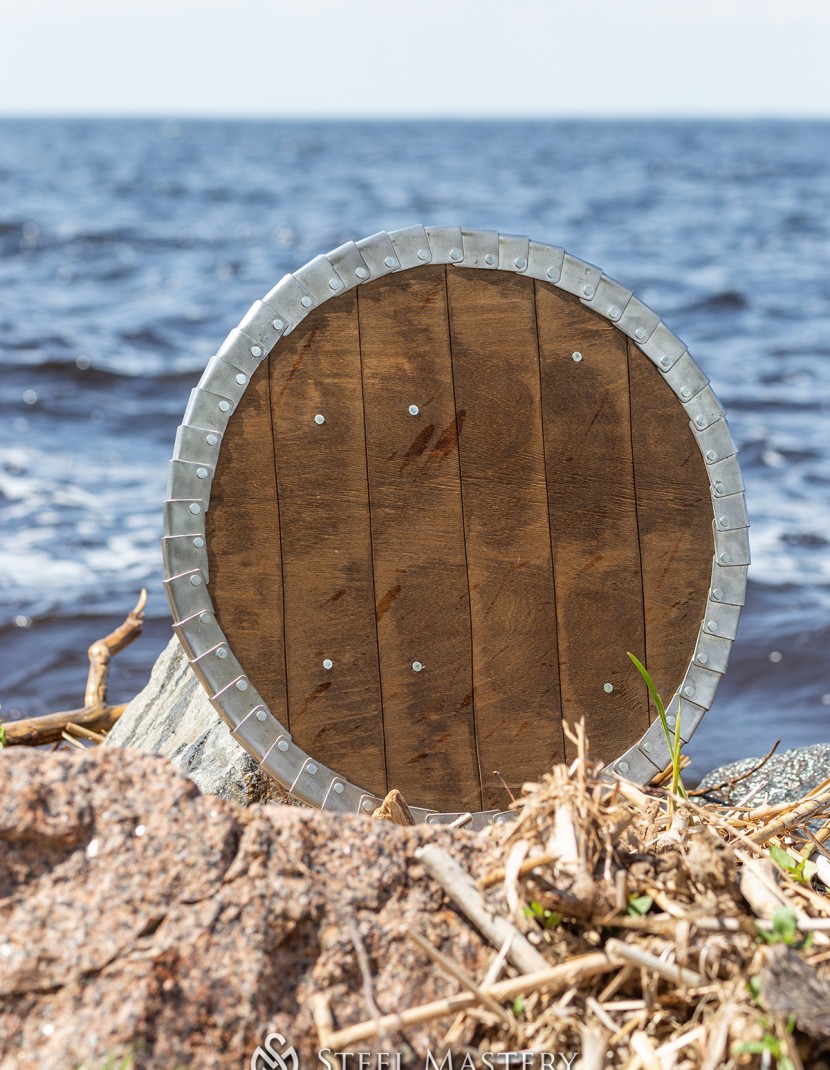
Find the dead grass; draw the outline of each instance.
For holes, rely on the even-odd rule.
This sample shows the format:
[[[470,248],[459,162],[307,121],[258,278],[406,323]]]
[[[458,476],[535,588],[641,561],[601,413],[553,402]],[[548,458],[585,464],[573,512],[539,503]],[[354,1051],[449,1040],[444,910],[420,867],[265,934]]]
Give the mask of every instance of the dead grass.
[[[822,844],[830,829],[830,778],[797,805],[714,807],[671,796],[665,788],[643,789],[625,781],[603,779],[580,728],[572,736],[579,755],[570,766],[557,766],[538,783],[526,785],[514,823],[489,829],[489,865],[477,885],[485,900],[475,907],[450,857],[442,874],[440,855],[433,851],[429,871],[469,920],[495,947],[487,977],[460,979],[457,970],[444,969],[459,987],[456,996],[334,1031],[323,998],[318,1009],[322,1043],[336,1051],[380,1035],[386,1038],[419,1021],[447,1017],[446,1049],[469,1052],[476,1067],[482,1052],[579,1052],[582,1070],[611,1066],[648,1070],[716,1070],[742,1067],[819,1068],[830,1048],[830,899],[819,876],[829,877],[830,859]],[[510,938],[484,914],[494,916],[539,951],[544,969],[511,968]],[[452,959],[451,946],[432,955],[441,970],[441,954]],[[819,857],[819,868],[805,859]]]

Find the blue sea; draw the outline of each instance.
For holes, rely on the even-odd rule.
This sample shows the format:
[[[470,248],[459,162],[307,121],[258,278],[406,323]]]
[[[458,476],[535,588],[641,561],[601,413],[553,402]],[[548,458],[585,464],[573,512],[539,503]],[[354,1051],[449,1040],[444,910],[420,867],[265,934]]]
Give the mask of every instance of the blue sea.
[[[725,682],[689,749],[697,775],[728,759],[765,751],[778,737],[789,747],[830,738],[830,123],[787,121],[268,122],[141,120],[0,120],[0,718],[11,719],[81,705],[89,644],[120,622],[144,585],[150,593],[145,635],[114,660],[109,698],[123,702],[141,688],[170,633],[159,544],[167,462],[189,392],[230,328],[286,272],[345,240],[418,222],[498,229],[565,246],[633,289],[683,338],[712,381],[740,447],[750,513],[753,557],[746,609]]]

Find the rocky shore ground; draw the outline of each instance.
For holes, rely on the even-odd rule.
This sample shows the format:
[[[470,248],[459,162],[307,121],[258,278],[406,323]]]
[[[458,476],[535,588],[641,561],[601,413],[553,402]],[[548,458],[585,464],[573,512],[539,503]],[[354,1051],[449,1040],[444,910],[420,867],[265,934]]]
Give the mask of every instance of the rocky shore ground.
[[[51,753],[18,746],[0,753],[0,1070],[231,1070],[309,1070],[327,1049],[339,1052],[334,1070],[494,1070],[511,1065],[557,1067],[686,1070],[772,1066],[797,1070],[830,1067],[830,856],[822,844],[830,831],[830,746],[777,756],[742,781],[753,759],[709,774],[710,795],[682,800],[665,791],[600,780],[577,730],[578,761],[554,768],[518,802],[516,821],[480,832],[328,814],[289,804],[259,773],[213,711],[174,639],[158,662],[148,687],[129,706],[102,746]]]

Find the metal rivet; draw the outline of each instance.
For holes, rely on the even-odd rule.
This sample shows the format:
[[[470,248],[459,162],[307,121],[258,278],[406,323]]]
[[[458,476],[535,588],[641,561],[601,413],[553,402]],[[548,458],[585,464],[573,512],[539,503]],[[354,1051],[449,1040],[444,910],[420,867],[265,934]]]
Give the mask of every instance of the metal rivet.
[[[696,426],[701,429],[704,429],[707,425],[706,418],[702,415],[698,415],[695,420]]]
[[[717,494],[722,494],[725,492],[726,488],[724,483],[720,481],[715,481],[714,488]]]
[[[314,422],[318,425],[323,425],[325,422],[325,417],[321,414],[317,414],[314,418]]]
[[[218,441],[218,436],[214,434],[210,434],[206,436],[206,440],[207,444],[213,446],[217,445]]]
[[[716,621],[709,621],[706,626],[708,631],[711,633],[718,633],[718,625]]]
[[[306,767],[306,772],[310,775],[315,775],[317,771],[317,765],[313,762],[309,762]]]
[[[624,761],[618,761],[617,766],[618,770],[623,773],[627,773],[629,770],[629,766],[628,762]]]
[[[643,742],[642,747],[643,751],[647,753],[651,753],[653,749],[652,743],[648,742]]]
[[[247,679],[241,679],[237,682],[236,686],[239,691],[243,692],[247,690],[249,686]]]
[[[282,319],[276,318],[278,319],[273,320],[273,326],[276,331],[281,331],[285,327],[285,323]]]
[[[487,254],[485,257],[485,261],[488,265],[492,266],[496,264],[497,260],[496,256],[493,254]]]
[[[709,660],[708,655],[704,653],[699,653],[696,659],[698,663],[704,666],[708,664]]]
[[[324,669],[329,670],[333,668],[333,661],[329,658],[324,659],[322,664]]]
[[[546,273],[547,277],[554,281],[558,280],[560,273],[558,269],[554,267],[550,267]]]
[[[251,347],[251,354],[256,358],[260,358],[263,354],[263,350],[259,345],[255,345]]]
[[[242,373],[240,373],[235,376],[237,384],[242,385],[246,385],[248,380],[247,381],[247,377]]]
[[[227,648],[223,647],[218,647],[215,653],[217,658],[224,659],[226,658],[228,653]]]
[[[193,574],[195,575],[191,575],[190,580],[191,585],[196,586],[201,585],[202,581],[202,577],[198,574]]]
[[[280,751],[284,752],[288,751],[290,745],[288,741],[283,739],[278,742],[277,747]]]
[[[419,260],[426,261],[430,259],[430,252],[425,249],[420,249],[417,254]]]
[[[301,305],[306,308],[310,308],[313,304],[313,299],[307,295],[301,298]]]
[[[419,415],[420,410],[418,406],[413,404],[408,407],[408,411],[410,415],[415,416]]]
[[[712,591],[712,595],[713,599],[718,600],[722,600],[724,596],[724,591],[720,588],[714,588]]]
[[[205,546],[205,540],[200,536],[193,539],[193,547],[200,549]]]
[[[527,261],[524,257],[520,257],[515,259],[514,264],[517,269],[521,271],[527,268]]]
[[[344,790],[344,786],[342,782],[335,782],[333,785],[333,789],[337,794],[342,794]]]
[[[731,555],[727,552],[722,552],[719,556],[720,563],[727,564],[731,562]]]
[[[418,661],[414,661],[412,664],[413,671],[418,672],[422,671],[423,667],[422,663]]]
[[[612,683],[606,682],[603,686],[603,690],[607,693],[612,693],[614,689]]]
[[[583,294],[587,297],[591,298],[594,294],[594,287],[591,285],[587,285],[583,287]]]
[[[370,273],[367,268],[363,267],[359,267],[355,269],[355,275],[360,279],[364,279],[368,278]]]
[[[636,339],[641,341],[645,339],[647,335],[647,331],[641,327],[635,330],[634,334]]]
[[[457,248],[452,248],[449,253],[451,260],[456,261],[462,259],[462,251]]]
[[[364,811],[369,812],[374,809],[374,805],[372,800],[367,799],[362,802],[362,807]]]
[[[611,306],[608,311],[608,318],[612,320],[616,320],[620,318],[621,312],[616,306]]]
[[[384,262],[387,267],[391,269],[397,267],[398,261],[393,257],[390,256],[385,258]]]
[[[718,459],[718,455],[716,451],[711,449],[706,452],[706,457],[710,462],[714,462]]]
[[[583,358],[582,352],[577,351],[572,352],[572,358],[574,362],[581,362]]]
[[[259,709],[256,713],[256,719],[261,722],[265,722],[267,715],[265,709]]]
[[[218,409],[223,412],[228,412],[230,409],[230,404],[227,400],[223,400],[219,402]]]
[[[659,364],[662,368],[667,369],[671,366],[671,360],[668,356],[664,356],[660,358]]]
[[[206,624],[210,622],[212,618],[211,613],[206,611],[201,614],[199,618],[202,623]]]
[[[695,690],[694,686],[690,685],[686,685],[683,689],[683,693],[688,697],[695,695]]]
[[[196,474],[199,479],[204,479],[208,478],[209,474],[208,469],[201,467],[203,468],[198,468]]]
[[[329,281],[329,286],[331,290],[336,291],[341,288],[342,284],[339,278],[331,278]]]
[[[691,397],[691,388],[685,385],[680,391],[680,396],[687,399]]]
[[[192,503],[189,508],[190,512],[195,515],[198,515],[201,511],[201,506],[196,503]]]
[[[729,516],[721,516],[718,521],[719,525],[723,528],[727,528],[729,525]]]

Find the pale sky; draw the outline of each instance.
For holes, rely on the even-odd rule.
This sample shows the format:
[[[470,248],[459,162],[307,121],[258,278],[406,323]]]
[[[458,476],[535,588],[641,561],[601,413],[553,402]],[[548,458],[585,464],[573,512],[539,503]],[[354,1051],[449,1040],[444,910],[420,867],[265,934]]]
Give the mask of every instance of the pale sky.
[[[619,115],[830,116],[830,0],[413,0],[86,0],[0,0],[0,115],[48,114],[274,116],[524,116]]]

